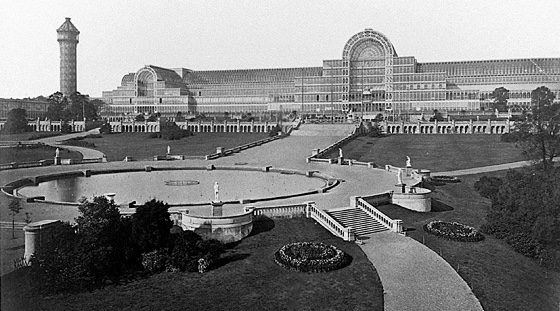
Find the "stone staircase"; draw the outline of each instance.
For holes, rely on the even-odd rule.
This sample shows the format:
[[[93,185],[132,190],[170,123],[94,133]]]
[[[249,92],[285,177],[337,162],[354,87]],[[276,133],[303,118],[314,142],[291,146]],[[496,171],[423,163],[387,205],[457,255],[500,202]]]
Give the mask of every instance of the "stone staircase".
[[[328,214],[338,222],[345,227],[353,227],[355,230],[355,236],[360,236],[390,230],[374,219],[368,215],[360,209],[356,208],[342,208],[340,209],[335,209],[327,211]]]
[[[301,124],[298,130],[294,130],[290,135],[295,136],[339,136],[343,137],[348,135],[352,133],[356,126],[356,124]]]

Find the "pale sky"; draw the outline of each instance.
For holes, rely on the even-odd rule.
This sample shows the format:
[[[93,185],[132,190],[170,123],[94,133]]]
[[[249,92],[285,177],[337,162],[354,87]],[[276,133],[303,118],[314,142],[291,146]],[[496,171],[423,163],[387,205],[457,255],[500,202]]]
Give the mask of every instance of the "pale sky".
[[[0,98],[15,98],[47,96],[59,90],[59,48],[56,30],[68,16],[81,33],[78,48],[78,92],[99,98],[102,91],[116,89],[124,74],[136,71],[149,64],[170,68],[181,67],[196,70],[244,69],[321,66],[324,59],[341,59],[343,48],[349,38],[366,28],[371,28],[386,35],[394,46],[399,56],[415,56],[418,62],[503,59],[547,57],[560,57],[560,25],[558,21],[560,0],[475,0],[407,1],[397,0],[341,1],[287,0],[279,1],[237,0],[233,1],[187,0],[128,0],[124,1],[110,0],[83,1],[57,0],[4,0],[0,8]]]

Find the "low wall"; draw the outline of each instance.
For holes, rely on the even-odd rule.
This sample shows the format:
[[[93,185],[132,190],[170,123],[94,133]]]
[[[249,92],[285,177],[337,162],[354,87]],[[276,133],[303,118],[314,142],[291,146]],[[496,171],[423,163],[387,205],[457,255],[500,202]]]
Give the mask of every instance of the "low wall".
[[[392,196],[392,203],[403,207],[407,209],[419,212],[431,212],[431,191],[427,189],[421,188],[415,187],[417,188],[408,188],[407,192],[405,193],[394,192]]]
[[[299,204],[262,207],[246,206],[245,211],[253,210],[253,216],[266,216],[272,218],[280,217],[282,218],[286,218],[301,217],[305,216],[306,212],[306,208],[307,204],[305,203]]]
[[[229,243],[238,241],[249,235],[253,227],[253,211],[251,210],[240,215],[226,216],[203,216],[191,215],[184,211],[181,218],[181,227],[185,230],[189,230],[193,231],[205,239],[216,239],[223,243]]]

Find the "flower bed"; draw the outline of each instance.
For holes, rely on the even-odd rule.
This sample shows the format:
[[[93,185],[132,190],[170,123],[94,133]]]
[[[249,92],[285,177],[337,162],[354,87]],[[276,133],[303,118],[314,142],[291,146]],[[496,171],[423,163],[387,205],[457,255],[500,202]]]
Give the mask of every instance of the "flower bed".
[[[484,235],[474,228],[469,226],[464,225],[456,222],[433,221],[423,226],[424,231],[442,238],[464,242],[478,242],[484,240]]]
[[[285,245],[276,252],[274,256],[274,259],[277,264],[287,269],[300,272],[326,272],[338,269],[346,266],[351,263],[352,258],[344,252],[331,245],[327,245],[322,243],[302,242],[297,242]]]
[[[460,179],[454,176],[436,175],[437,176],[432,176],[429,178],[433,181],[443,183],[456,183],[460,182]]]

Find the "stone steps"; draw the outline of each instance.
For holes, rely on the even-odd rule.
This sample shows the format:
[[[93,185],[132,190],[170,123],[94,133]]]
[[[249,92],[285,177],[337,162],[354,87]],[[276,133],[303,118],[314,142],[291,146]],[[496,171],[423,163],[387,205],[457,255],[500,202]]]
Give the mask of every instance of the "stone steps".
[[[361,210],[356,208],[346,208],[344,209],[339,209],[328,211],[326,212],[338,222],[345,227],[354,227],[356,236],[360,236],[375,233],[381,232],[390,230]]]

